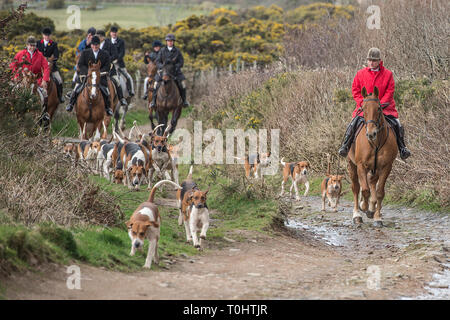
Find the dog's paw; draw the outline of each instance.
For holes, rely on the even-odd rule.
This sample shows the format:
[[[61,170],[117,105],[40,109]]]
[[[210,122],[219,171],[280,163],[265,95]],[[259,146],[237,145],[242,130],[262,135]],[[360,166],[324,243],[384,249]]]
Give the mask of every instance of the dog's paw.
[[[197,244],[193,246],[196,247],[194,248],[201,249],[201,246],[198,244]]]
[[[206,240],[206,236],[202,235],[199,237],[204,240]]]
[[[144,264],[143,268],[149,269],[152,267],[150,265],[146,264]]]

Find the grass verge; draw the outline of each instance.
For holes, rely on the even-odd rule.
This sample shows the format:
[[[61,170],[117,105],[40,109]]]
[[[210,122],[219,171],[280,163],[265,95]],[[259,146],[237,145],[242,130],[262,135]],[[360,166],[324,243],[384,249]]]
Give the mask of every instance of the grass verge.
[[[142,270],[148,246],[147,241],[143,252],[138,252],[134,257],[129,257],[130,241],[123,222],[114,227],[92,226],[65,228],[49,223],[36,225],[32,228],[28,228],[9,222],[4,225],[0,226],[0,259],[3,273],[32,267],[43,262],[67,263],[71,261],[85,263],[98,267],[104,267],[108,269],[127,272]],[[205,167],[195,166],[194,171],[194,177],[202,191],[209,188],[208,199],[208,205],[211,212],[211,225],[207,235],[207,248],[223,247],[225,243],[223,237],[229,233],[238,230],[248,230],[267,233],[271,230],[270,226],[277,211],[277,202],[271,199],[263,200],[248,199],[246,195],[241,193],[227,194],[227,190],[234,182],[227,177],[220,174],[217,167]],[[160,206],[160,212],[162,217],[161,236],[159,243],[159,253],[162,258],[184,254],[193,256],[199,252],[190,244],[186,243],[184,227],[177,224],[178,209]],[[130,191],[123,185],[110,184],[106,179],[94,176],[90,178],[104,190],[118,199],[127,221],[137,206],[148,198],[148,192],[144,189],[138,192]],[[186,177],[189,165],[180,165],[180,182]],[[156,198],[168,197],[168,191],[162,190],[157,193]],[[166,264],[162,261],[160,266],[153,265],[152,269],[158,269]],[[2,221],[7,222],[6,217]]]

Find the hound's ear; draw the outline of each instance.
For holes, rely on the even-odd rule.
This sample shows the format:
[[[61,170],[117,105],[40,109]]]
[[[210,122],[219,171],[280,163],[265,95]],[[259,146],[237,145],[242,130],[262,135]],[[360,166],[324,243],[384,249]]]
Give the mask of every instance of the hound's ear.
[[[377,86],[375,86],[374,89],[373,93],[376,98],[380,97],[379,96],[379,90]]]
[[[365,87],[365,85],[362,89],[361,93],[364,99],[365,98],[366,98],[368,94],[367,95],[367,91]]]
[[[131,228],[133,224],[131,221],[127,221],[126,224],[128,229],[132,229]]]
[[[345,178],[346,177],[342,175],[338,175],[338,179],[341,180]]]
[[[210,191],[209,188],[204,192],[205,195]]]

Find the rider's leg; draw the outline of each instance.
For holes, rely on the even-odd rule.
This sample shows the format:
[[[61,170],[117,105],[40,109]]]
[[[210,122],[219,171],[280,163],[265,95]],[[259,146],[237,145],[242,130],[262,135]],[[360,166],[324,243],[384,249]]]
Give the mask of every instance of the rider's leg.
[[[134,96],[135,95],[134,91],[134,87],[133,80],[127,71],[127,69],[125,68],[120,68],[120,70],[125,76],[127,80],[127,89],[129,93],[130,96]]]
[[[148,97],[148,85],[149,77],[146,77],[144,81],[144,94],[142,98],[144,100],[146,100]]]
[[[100,90],[102,94],[104,101],[105,107],[105,111],[108,116],[112,116],[113,114],[113,113],[110,107],[110,94],[107,86],[101,84],[100,86]]]
[[[189,106],[188,102],[186,100],[186,87],[185,80],[178,80],[176,81],[182,100],[184,108],[185,107]]]
[[[82,87],[82,85],[80,82],[76,82],[74,89],[72,90],[69,103],[66,108],[66,111],[70,112],[72,111],[75,104],[78,96],[81,91]]]
[[[120,81],[117,74],[114,74],[116,75],[111,76],[112,81],[115,86],[118,97],[121,104],[121,105],[125,106],[127,105],[127,101],[124,99],[122,90],[120,85]]]
[[[55,79],[57,90],[57,94],[59,99],[61,103],[65,102],[65,100],[63,96],[63,81],[59,71],[54,71],[52,74],[53,78]]]
[[[343,143],[338,152],[341,156],[345,157],[348,153],[351,146],[353,142],[355,133],[357,128],[359,124],[363,118],[360,116],[356,116],[351,122],[348,126],[346,130]]]
[[[404,129],[401,125],[399,119],[389,115],[385,117],[391,125],[395,131],[397,140],[397,143],[401,159],[405,160],[406,159],[412,154],[406,146],[404,140]]]
[[[151,108],[155,107],[156,103],[156,100],[157,92],[160,86],[160,81],[155,81],[154,85],[154,89],[151,103],[150,104],[150,108]]]

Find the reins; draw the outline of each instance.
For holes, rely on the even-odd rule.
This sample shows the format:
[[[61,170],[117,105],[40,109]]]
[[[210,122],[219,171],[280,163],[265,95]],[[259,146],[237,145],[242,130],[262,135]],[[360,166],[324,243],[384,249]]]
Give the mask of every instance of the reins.
[[[366,127],[366,133],[367,131],[367,125],[370,123],[374,123],[379,133],[385,126],[385,121],[383,111],[389,104],[381,104],[379,99],[377,98],[370,98],[368,99],[364,99],[363,102],[374,101],[378,102],[378,106],[379,112],[377,120],[370,120],[366,121],[364,118],[364,124]],[[371,173],[373,176],[376,172],[377,166],[377,159],[378,153],[382,148],[385,144],[388,139],[389,135],[389,129],[390,128],[386,127],[386,137],[381,145],[375,145],[368,139],[367,139],[370,145],[375,149],[374,153],[374,166],[372,170],[371,169]],[[359,107],[357,114],[358,115],[363,111],[362,107]],[[380,124],[380,119],[382,122],[381,126]]]

